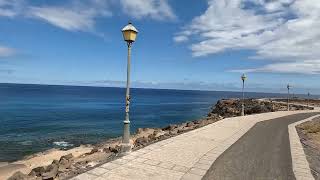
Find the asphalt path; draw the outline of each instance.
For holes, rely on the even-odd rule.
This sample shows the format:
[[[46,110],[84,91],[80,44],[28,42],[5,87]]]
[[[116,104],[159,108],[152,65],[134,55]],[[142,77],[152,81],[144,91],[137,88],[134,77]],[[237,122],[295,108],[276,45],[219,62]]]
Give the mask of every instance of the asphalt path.
[[[253,127],[235,143],[222,154],[214,163],[203,178],[203,180],[279,180],[291,180],[295,179],[292,169],[292,164],[288,131],[288,125],[315,115],[319,113],[304,113],[300,114],[292,115],[261,122],[258,123]]]

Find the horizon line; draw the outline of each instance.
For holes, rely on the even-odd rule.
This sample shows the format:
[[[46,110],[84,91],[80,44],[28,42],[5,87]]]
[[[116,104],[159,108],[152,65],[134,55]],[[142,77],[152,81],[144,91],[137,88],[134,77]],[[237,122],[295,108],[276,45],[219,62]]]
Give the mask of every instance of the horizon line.
[[[31,85],[50,86],[62,86],[81,87],[87,87],[106,88],[120,88],[125,89],[125,87],[119,86],[112,86],[94,85],[80,85],[62,84],[49,84],[31,83],[18,83],[4,82],[0,82],[0,84],[5,84],[24,85]],[[168,90],[187,91],[193,91],[212,92],[226,92],[241,93],[241,90],[237,91],[227,90],[214,90],[196,89],[187,89],[169,88],[157,88],[139,87],[131,87],[131,89],[141,89],[160,90]],[[274,92],[265,92],[249,91],[245,91],[245,93],[255,93],[272,94],[276,94],[287,95],[286,93]],[[296,93],[292,93],[290,94],[298,95],[302,95],[304,96],[306,94]],[[310,96],[319,96],[319,94],[313,94]]]

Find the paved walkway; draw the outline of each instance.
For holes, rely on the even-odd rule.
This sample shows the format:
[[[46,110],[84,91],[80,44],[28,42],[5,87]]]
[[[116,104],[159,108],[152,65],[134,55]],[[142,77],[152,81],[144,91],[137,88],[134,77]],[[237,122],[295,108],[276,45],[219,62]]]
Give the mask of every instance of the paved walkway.
[[[227,118],[223,120],[195,130],[183,134],[151,145],[130,154],[114,161],[105,164],[92,170],[73,178],[75,180],[130,180],[164,180],[162,179],[169,180],[194,180],[201,179],[206,173],[216,159],[258,122],[273,119],[290,115],[308,112],[313,112],[311,111],[302,111],[286,112],[276,112],[251,115],[243,117]]]
[[[268,121],[258,123],[218,158],[207,172],[203,179],[205,180],[220,179],[236,180],[241,179],[295,179],[292,167],[288,129],[288,125],[301,120],[306,119],[319,113],[305,113],[278,118]]]

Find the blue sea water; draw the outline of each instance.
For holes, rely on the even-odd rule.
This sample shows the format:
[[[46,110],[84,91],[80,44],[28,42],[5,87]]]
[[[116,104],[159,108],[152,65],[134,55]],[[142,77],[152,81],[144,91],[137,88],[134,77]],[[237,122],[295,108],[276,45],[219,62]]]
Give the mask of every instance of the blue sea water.
[[[43,151],[54,147],[59,148],[69,148],[83,144],[93,144],[109,138],[121,136],[122,128],[122,123],[124,119],[124,100],[125,88],[95,87],[65,86],[45,85],[5,84],[0,84],[0,161],[12,161],[20,159],[27,155],[37,152]],[[135,132],[137,128],[144,127],[163,127],[170,124],[179,123],[200,118],[206,115],[211,107],[221,98],[234,98],[241,97],[241,93],[237,92],[201,91],[173,90],[140,89],[131,89],[131,112],[130,116],[131,124],[131,131]],[[253,93],[247,93],[247,97],[282,97],[285,95],[277,94]]]

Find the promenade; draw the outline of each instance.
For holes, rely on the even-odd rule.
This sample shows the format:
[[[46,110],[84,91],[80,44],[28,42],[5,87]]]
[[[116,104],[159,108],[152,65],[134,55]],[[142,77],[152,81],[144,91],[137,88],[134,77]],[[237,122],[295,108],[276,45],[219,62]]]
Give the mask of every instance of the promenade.
[[[202,179],[209,169],[214,163],[217,158],[227,150],[230,146],[236,142],[249,130],[253,127],[256,123],[273,119],[280,118],[279,121],[282,121],[281,117],[292,115],[299,117],[294,120],[299,121],[312,116],[320,111],[317,109],[312,111],[286,111],[266,113],[239,117],[227,118],[212,124],[177,136],[148,146],[139,150],[135,151],[130,154],[91,170],[83,174],[74,177],[73,180],[103,180],[107,179],[118,180],[147,180],[151,179],[156,180],[195,180]],[[309,114],[304,116],[295,114],[307,113]]]

